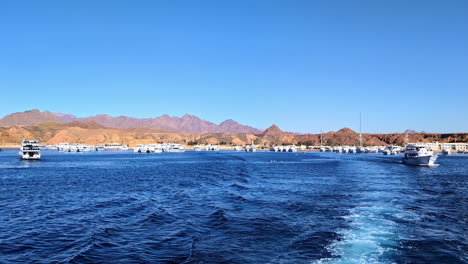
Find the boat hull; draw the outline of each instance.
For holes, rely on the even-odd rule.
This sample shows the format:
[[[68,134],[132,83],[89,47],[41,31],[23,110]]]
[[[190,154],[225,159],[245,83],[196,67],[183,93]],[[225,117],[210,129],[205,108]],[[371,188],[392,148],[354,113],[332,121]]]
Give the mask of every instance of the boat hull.
[[[437,160],[437,156],[435,155],[428,155],[426,156],[419,156],[415,157],[403,158],[403,163],[410,165],[418,165],[427,166],[434,165],[435,161]]]
[[[19,154],[23,160],[40,160],[41,156],[40,153],[32,153],[24,152],[20,151]]]

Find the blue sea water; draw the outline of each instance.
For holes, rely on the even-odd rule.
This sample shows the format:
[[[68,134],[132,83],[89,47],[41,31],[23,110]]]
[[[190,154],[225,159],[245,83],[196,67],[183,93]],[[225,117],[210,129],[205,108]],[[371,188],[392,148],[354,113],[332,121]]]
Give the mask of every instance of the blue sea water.
[[[149,154],[136,154],[128,152],[66,153],[43,151],[42,161],[20,161],[16,150],[0,151],[0,263],[468,263],[467,223],[468,219],[468,155],[440,156],[436,167],[417,167],[400,164],[400,157],[369,154],[234,152],[228,151]]]

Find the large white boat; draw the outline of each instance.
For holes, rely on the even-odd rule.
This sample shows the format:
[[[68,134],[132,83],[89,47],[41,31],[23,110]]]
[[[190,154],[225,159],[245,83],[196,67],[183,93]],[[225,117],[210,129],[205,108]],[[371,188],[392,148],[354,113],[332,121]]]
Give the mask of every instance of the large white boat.
[[[413,165],[434,165],[434,164],[437,159],[437,155],[433,155],[433,151],[426,145],[422,144],[410,144],[412,145],[408,145],[405,147],[404,154],[403,163]]]
[[[19,153],[20,156],[25,160],[39,160],[41,157],[39,143],[39,141],[35,140],[23,140],[22,143]]]

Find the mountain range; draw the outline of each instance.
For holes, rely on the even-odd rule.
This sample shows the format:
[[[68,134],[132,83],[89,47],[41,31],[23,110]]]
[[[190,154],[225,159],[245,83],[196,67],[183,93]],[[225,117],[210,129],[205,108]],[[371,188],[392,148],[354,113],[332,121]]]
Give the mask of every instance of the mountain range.
[[[133,147],[139,144],[170,142],[192,145],[197,144],[244,145],[252,142],[261,146],[288,145],[292,144],[312,146],[327,145],[358,145],[359,134],[347,127],[333,133],[333,131],[321,134],[297,134],[283,131],[275,124],[259,134],[243,133],[204,133],[170,132],[153,128],[130,128],[126,129],[110,128],[93,121],[74,121],[70,122],[44,122],[37,125],[23,126],[0,127],[0,145],[18,145],[22,139],[36,139],[43,143],[50,144],[57,144],[63,142],[90,144],[95,145],[101,143],[120,143]],[[401,133],[394,133],[390,134],[362,134],[363,145],[401,145],[405,143],[405,137],[409,137],[410,142],[468,142],[468,133],[433,134],[429,133],[424,134],[418,133],[407,134]]]
[[[105,127],[121,129],[138,128],[148,128],[171,132],[206,133],[240,133],[261,134],[262,130],[249,126],[241,124],[231,119],[229,119],[219,124],[204,120],[196,116],[187,114],[181,117],[172,117],[168,115],[164,115],[153,118],[137,118],[125,116],[112,117],[112,116],[103,114],[87,117],[80,118],[70,114],[58,113],[54,113],[47,111],[40,112],[37,108],[29,111],[13,113],[6,116],[0,119],[0,127],[25,126],[32,126],[47,122],[61,123],[80,122],[95,122]]]

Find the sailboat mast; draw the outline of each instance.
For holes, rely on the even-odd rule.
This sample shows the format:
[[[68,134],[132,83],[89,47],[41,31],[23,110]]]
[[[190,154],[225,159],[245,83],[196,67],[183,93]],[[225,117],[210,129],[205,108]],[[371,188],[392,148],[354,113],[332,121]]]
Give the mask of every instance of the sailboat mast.
[[[360,123],[359,132],[360,130],[359,139],[359,146],[362,147],[362,124],[361,111],[360,114]]]
[[[321,129],[320,136],[320,145],[322,148],[323,144],[323,140],[322,131]]]

